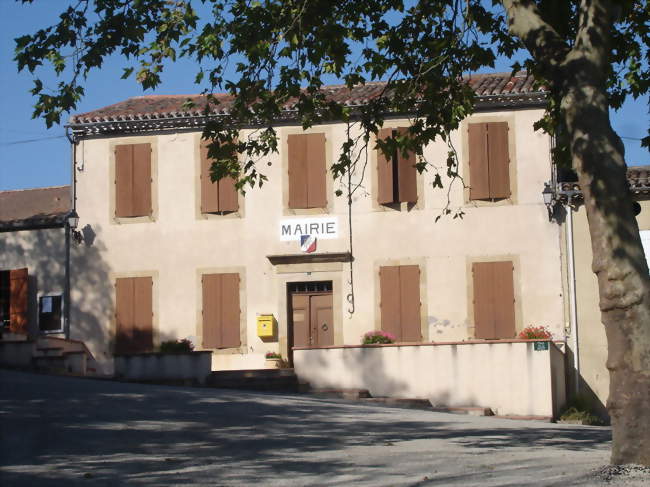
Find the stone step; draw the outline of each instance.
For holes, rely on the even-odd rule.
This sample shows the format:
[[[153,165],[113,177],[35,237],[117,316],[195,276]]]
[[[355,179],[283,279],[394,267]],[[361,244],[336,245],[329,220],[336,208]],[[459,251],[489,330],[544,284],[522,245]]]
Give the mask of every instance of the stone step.
[[[35,357],[42,356],[62,356],[64,351],[63,347],[47,346],[37,346],[34,355]]]
[[[348,389],[308,388],[304,392],[320,397],[326,397],[339,398],[353,400],[371,398],[369,391],[365,389]]]
[[[494,416],[494,412],[489,407],[461,406],[449,407],[443,406],[433,406],[432,411],[439,412],[457,414],[462,414],[476,416]]]
[[[298,379],[292,369],[261,369],[257,370],[241,370],[213,371],[208,377],[205,384],[210,387],[232,389],[263,391],[288,392],[298,392],[299,388]]]

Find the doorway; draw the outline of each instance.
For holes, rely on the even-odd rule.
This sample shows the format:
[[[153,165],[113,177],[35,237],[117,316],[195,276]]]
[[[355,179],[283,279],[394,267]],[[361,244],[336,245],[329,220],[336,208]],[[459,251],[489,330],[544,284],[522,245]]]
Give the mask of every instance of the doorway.
[[[292,362],[292,347],[310,347],[329,346],[334,344],[333,307],[332,281],[313,281],[309,282],[288,283],[288,313],[290,333],[289,355]]]

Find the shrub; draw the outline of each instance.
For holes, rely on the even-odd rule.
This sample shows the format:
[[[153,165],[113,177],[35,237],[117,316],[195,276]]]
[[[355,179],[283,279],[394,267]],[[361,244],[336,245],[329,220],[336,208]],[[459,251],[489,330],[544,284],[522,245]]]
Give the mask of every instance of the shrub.
[[[552,338],[552,334],[546,327],[542,326],[535,327],[533,326],[528,326],[521,331],[519,335],[519,339],[542,339],[546,340]]]
[[[575,407],[570,407],[560,416],[560,420],[569,421],[578,421],[586,425],[601,425],[603,424],[602,420],[590,412],[588,411],[579,409]]]
[[[165,341],[160,344],[160,353],[180,353],[193,352],[194,346],[189,339],[181,339],[179,340],[173,340]]]
[[[386,344],[395,343],[396,337],[391,334],[387,332],[381,331],[371,331],[364,334],[362,338],[362,344]]]
[[[280,354],[275,352],[267,352],[265,356],[266,359],[280,359],[282,358]]]

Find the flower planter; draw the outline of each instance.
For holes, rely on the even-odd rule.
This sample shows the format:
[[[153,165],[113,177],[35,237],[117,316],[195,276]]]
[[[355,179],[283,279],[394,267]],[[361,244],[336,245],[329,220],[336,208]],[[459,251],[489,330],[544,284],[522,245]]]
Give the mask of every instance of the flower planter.
[[[269,358],[265,359],[265,368],[268,369],[278,369],[282,367],[282,359],[278,358]]]

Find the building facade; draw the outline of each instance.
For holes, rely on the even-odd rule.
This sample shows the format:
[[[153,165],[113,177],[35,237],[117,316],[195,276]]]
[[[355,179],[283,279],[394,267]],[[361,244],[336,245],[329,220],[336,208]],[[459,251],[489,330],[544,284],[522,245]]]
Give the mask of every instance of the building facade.
[[[212,350],[214,370],[263,368],[265,353],[273,350],[291,362],[293,347],[358,346],[365,332],[384,329],[402,344],[514,338],[526,325],[547,326],[557,340],[563,340],[566,325],[559,226],[548,219],[541,191],[551,176],[550,137],[532,128],[543,113],[544,93],[532,90],[532,79],[523,76],[479,75],[469,80],[479,96],[478,110],[460,124],[451,141],[458,153],[464,185],[456,181],[448,190],[433,189],[434,167],[420,174],[414,169],[415,156],[386,157],[369,144],[365,176],[352,175],[361,188],[353,196],[349,213],[346,183],[333,179],[327,168],[336,161],[348,128],[342,123],[325,123],[306,130],[288,120],[276,127],[280,147],[259,170],[269,178],[263,186],[239,195],[227,178],[211,185],[208,174],[210,164],[201,140],[202,114],[181,109],[186,97],[140,97],[72,118],[70,125],[75,138],[75,203],[82,225],[93,238],[72,248],[72,337],[85,341],[98,361],[110,371],[113,354],[152,351],[164,340],[190,338],[199,350]],[[426,161],[443,166],[449,146],[440,140],[423,148]],[[394,117],[386,122],[380,138],[409,126],[409,119]],[[437,218],[447,206],[464,212],[462,219]],[[361,95],[332,86],[355,104]],[[238,137],[255,137],[255,128],[244,129]],[[265,323],[258,317],[272,315]]]

